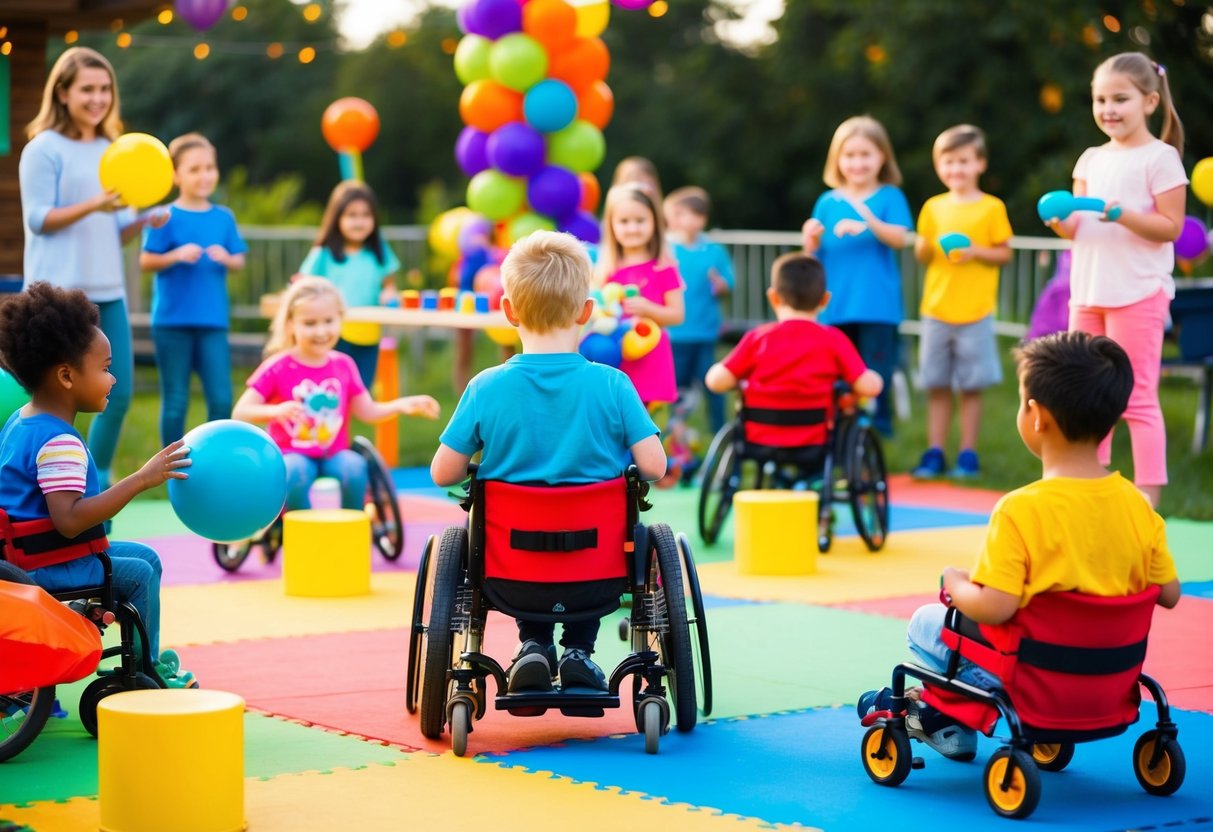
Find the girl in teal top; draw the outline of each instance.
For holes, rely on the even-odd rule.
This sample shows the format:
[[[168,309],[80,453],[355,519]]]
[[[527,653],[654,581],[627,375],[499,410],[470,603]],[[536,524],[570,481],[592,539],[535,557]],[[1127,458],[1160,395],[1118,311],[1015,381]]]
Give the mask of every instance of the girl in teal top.
[[[393,275],[400,269],[400,262],[381,237],[376,200],[372,190],[364,183],[350,180],[338,184],[330,197],[315,244],[300,267],[299,273],[328,278],[338,289],[347,307],[392,305],[398,297]],[[376,371],[380,333],[378,325],[346,321],[336,348],[353,358],[366,389],[372,388]]]

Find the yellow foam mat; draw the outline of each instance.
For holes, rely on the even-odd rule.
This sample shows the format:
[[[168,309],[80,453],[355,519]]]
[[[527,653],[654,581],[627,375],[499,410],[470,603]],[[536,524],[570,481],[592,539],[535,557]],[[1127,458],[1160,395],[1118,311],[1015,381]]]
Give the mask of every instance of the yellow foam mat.
[[[559,819],[577,818],[572,826],[581,832],[610,832],[630,828],[656,828],[673,832],[681,830],[718,830],[736,832],[777,829],[805,829],[723,814],[708,808],[669,803],[615,787],[603,788],[542,772],[533,773],[454,757],[414,754],[394,764],[246,780],[245,811],[251,832],[318,832],[337,829],[370,832],[403,829],[439,829],[544,828]],[[99,805],[94,799],[78,798],[62,803],[41,803],[22,808],[0,805],[0,817],[42,832],[82,832],[99,828]]]
[[[411,620],[412,602],[416,578],[414,573],[373,573],[371,595],[343,598],[305,598],[284,596],[281,579],[163,587],[161,595],[161,642],[166,645],[204,644],[249,639],[298,636],[408,627]]]
[[[941,571],[945,566],[971,567],[986,533],[985,527],[960,527],[945,529],[895,532],[890,535],[884,549],[875,553],[868,552],[860,538],[835,539],[830,553],[816,556],[817,573],[804,576],[756,576],[739,574],[733,561],[698,564],[697,569],[704,594],[758,601],[825,604],[938,592]]]

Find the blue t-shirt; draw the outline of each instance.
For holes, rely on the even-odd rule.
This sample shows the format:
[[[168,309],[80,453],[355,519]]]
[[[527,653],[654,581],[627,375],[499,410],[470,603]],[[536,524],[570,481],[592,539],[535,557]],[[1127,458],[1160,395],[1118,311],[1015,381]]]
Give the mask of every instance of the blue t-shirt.
[[[470,455],[483,450],[478,477],[516,482],[569,483],[601,482],[620,476],[632,460],[630,446],[659,432],[627,376],[615,368],[589,362],[577,353],[517,354],[501,365],[482,371],[468,385],[439,441],[458,453]]]
[[[337,261],[326,246],[318,246],[311,249],[299,269],[302,274],[325,277],[338,288],[347,306],[380,306],[380,294],[384,280],[400,269],[400,262],[390,247],[385,244],[383,262],[379,262],[369,248],[364,247],[353,253],[347,252],[344,261]]]
[[[87,470],[83,495],[89,498],[100,493],[97,468],[83,440],[71,424],[51,414],[40,414],[23,419],[18,411],[12,414],[0,432],[0,505],[14,521],[36,520],[50,517],[45,497],[38,481],[38,453],[49,441],[65,434],[77,438],[87,457]],[[105,577],[98,557],[90,555],[67,562],[31,571],[30,577],[49,591],[99,585]]]
[[[685,286],[685,317],[682,325],[667,328],[671,343],[713,342],[717,340],[723,323],[719,301],[713,290],[709,272],[714,269],[732,290],[736,284],[732,261],[725,249],[701,233],[691,244],[671,243],[672,250]]]
[[[229,325],[227,269],[204,254],[194,263],[177,263],[155,274],[151,313],[153,326],[190,326],[226,329]],[[159,228],[149,228],[145,231],[144,250],[155,254],[165,254],[187,243],[193,243],[205,248],[212,245],[220,245],[232,255],[247,252],[247,246],[239,234],[233,213],[225,207],[214,205],[203,211],[188,210],[172,204],[168,223]]]
[[[841,219],[862,219],[847,200],[834,189],[822,195],[814,206],[812,217],[820,220],[825,227],[816,256],[824,267],[831,300],[819,318],[820,322],[833,325],[849,323],[875,323],[898,324],[903,320],[902,284],[897,252],[880,242],[869,229],[853,236],[839,237],[832,232],[835,225]],[[875,216],[887,223],[912,228],[913,222],[907,201],[901,190],[891,185],[883,185],[863,201]]]

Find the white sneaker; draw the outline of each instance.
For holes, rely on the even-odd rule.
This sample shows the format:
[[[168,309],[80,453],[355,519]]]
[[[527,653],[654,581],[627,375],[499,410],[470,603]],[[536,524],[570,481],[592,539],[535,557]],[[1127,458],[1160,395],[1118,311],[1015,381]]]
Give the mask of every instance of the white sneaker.
[[[920,702],[914,701],[909,703],[905,723],[909,736],[925,743],[946,758],[958,761],[970,761],[976,757],[977,739],[976,731],[966,726],[951,722],[929,733],[923,728],[923,711],[929,709],[932,717],[945,718],[939,712]]]

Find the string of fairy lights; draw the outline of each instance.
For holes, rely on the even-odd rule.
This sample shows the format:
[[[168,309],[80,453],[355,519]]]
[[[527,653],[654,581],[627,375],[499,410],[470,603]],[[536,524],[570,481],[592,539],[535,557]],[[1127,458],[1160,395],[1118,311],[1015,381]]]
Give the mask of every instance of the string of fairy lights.
[[[216,53],[257,56],[263,56],[273,61],[292,56],[301,64],[311,64],[320,52],[332,52],[338,49],[337,41],[303,42],[277,41],[262,42],[248,41],[228,41],[209,39],[203,35],[191,37],[143,33],[137,34],[127,31],[123,20],[115,19],[110,26],[116,48],[122,49],[146,47],[191,48],[195,58],[201,61]],[[325,12],[321,4],[312,2],[300,7],[300,12],[305,21],[312,23],[319,21]],[[402,48],[409,38],[407,32],[399,28],[386,33],[385,40],[387,47]],[[226,13],[232,21],[239,23],[248,20],[250,13],[247,6],[237,4]],[[172,8],[167,6],[157,13],[155,20],[164,27],[172,24],[176,17]],[[64,42],[70,45],[78,42],[81,33],[76,30],[70,30],[64,33]],[[6,40],[0,43],[0,54],[9,54],[12,45]],[[0,40],[4,39],[4,32],[0,29]],[[452,38],[451,53],[455,44]]]

